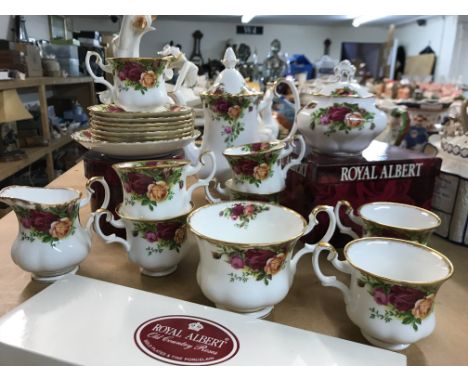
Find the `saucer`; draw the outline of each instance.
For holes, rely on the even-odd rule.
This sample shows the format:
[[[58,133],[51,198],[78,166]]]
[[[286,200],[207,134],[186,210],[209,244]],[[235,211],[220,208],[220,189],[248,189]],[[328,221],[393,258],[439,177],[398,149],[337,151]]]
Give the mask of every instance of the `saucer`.
[[[200,136],[201,132],[197,130],[194,130],[191,136],[178,139],[155,141],[126,143],[120,142],[110,142],[93,138],[89,129],[74,132],[71,136],[72,138],[86,148],[98,152],[112,156],[123,157],[133,157],[137,156],[143,158],[163,154],[180,149],[186,146],[190,143],[194,141]]]

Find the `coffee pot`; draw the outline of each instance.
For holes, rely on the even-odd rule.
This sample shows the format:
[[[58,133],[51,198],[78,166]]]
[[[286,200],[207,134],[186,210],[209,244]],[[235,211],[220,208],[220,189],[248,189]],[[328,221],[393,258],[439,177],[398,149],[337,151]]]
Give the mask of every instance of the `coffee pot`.
[[[208,150],[215,152],[217,162],[216,166],[217,170],[216,175],[220,181],[225,181],[229,176],[229,165],[222,153],[226,148],[254,142],[272,141],[277,139],[277,129],[271,129],[272,124],[262,122],[260,112],[264,104],[262,105],[263,93],[249,89],[246,85],[245,79],[235,67],[238,61],[233,50],[230,46],[225,53],[223,61],[225,68],[219,75],[212,86],[207,92],[201,93],[205,122],[203,140],[200,148],[193,143],[185,147],[186,156],[195,163],[201,152]],[[276,87],[281,83],[286,84],[291,90],[294,99],[296,114],[300,106],[299,94],[293,82],[286,79],[278,79],[273,86],[273,90],[276,94]],[[201,171],[200,176],[206,176],[211,168],[206,167]],[[287,138],[294,136],[296,129],[295,123]]]

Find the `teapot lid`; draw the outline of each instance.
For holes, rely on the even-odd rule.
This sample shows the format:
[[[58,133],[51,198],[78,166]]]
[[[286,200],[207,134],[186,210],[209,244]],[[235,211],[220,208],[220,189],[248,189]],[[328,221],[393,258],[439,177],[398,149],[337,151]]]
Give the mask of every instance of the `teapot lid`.
[[[313,95],[318,96],[348,98],[370,98],[375,96],[366,89],[366,88],[360,85],[354,80],[354,76],[356,69],[348,60],[343,60],[335,66],[334,70],[335,76],[334,80],[328,80],[322,81],[322,86],[319,86]]]
[[[222,62],[224,64],[225,68],[218,76],[212,86],[207,93],[219,95],[227,93],[231,95],[249,95],[258,94],[258,92],[252,90],[247,87],[245,80],[240,72],[235,67],[238,62],[238,60],[232,48],[228,47],[225,52]]]

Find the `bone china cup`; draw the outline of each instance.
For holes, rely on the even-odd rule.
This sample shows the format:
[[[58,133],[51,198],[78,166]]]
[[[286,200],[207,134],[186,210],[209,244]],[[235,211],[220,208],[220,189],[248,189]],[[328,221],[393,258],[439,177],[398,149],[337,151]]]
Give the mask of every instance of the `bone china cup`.
[[[358,216],[353,215],[353,209],[350,203],[342,200],[338,202],[335,208],[335,213],[337,225],[342,233],[345,233],[355,239],[359,236],[350,228],[343,225],[339,216],[341,207],[345,205],[345,212],[353,222],[363,227],[363,236],[367,237],[374,236],[382,236],[396,238],[418,242],[422,244],[426,244],[434,230],[441,224],[441,220],[435,213],[416,206],[406,204],[389,202],[376,202],[365,204],[358,208]]]
[[[124,216],[118,207],[116,212],[120,219],[115,220],[111,212],[105,209],[101,209],[96,212],[94,223],[95,230],[100,237],[108,244],[115,243],[121,244],[125,249],[128,254],[130,261],[140,266],[140,270],[142,274],[153,277],[158,277],[167,275],[175,271],[179,263],[185,255],[188,247],[186,223],[187,213],[183,215],[169,219],[157,221],[143,220],[139,220]],[[116,236],[115,234],[105,235],[102,231],[99,224],[99,219],[104,215],[110,224],[117,228],[124,228],[126,231],[126,240]]]
[[[335,229],[333,208],[329,206],[316,206],[309,216],[309,223],[297,213],[284,207],[260,202],[244,201],[233,201],[203,206],[190,214],[187,220],[189,228],[196,235],[200,256],[197,272],[197,281],[204,295],[219,308],[246,314],[256,318],[265,316],[286,296],[292,283],[298,260],[305,254],[313,251],[314,245],[309,245],[305,251],[300,251],[293,257],[293,250],[298,239],[311,231],[317,223],[316,215],[322,211],[328,214],[330,221],[328,229],[322,240],[326,241],[330,239]]]
[[[86,69],[95,82],[105,85],[108,89],[109,95],[107,101],[116,105],[127,111],[134,112],[138,111],[153,112],[160,110],[163,106],[174,103],[167,94],[165,82],[167,76],[165,74],[166,70],[170,65],[171,59],[168,57],[138,58],[110,58],[107,65],[103,65],[101,57],[96,52],[88,51],[85,60]],[[95,75],[90,65],[90,58],[95,55],[97,65],[104,71],[113,74],[114,86],[102,77]]]
[[[344,296],[347,313],[352,322],[360,328],[363,335],[371,344],[391,350],[402,350],[414,343],[428,336],[433,332],[436,322],[434,308],[436,295],[440,286],[453,274],[453,265],[444,255],[426,246],[410,241],[388,238],[371,237],[354,240],[347,244],[344,249],[345,261],[338,260],[336,251],[329,243],[318,244],[312,257],[313,269],[323,286],[331,286],[340,289]],[[336,269],[352,275],[349,287],[332,276],[326,276],[320,271],[319,258],[323,250],[329,251],[328,259]]]
[[[232,170],[232,189],[239,192],[255,194],[270,194],[279,192],[285,188],[285,182],[288,171],[293,166],[301,163],[305,153],[305,143],[303,137],[299,135],[295,138],[300,142],[301,146],[299,157],[292,160],[286,165],[282,167],[282,160],[290,154],[292,150],[292,146],[281,141],[273,142],[262,142],[246,144],[239,146],[227,148],[223,153],[229,164]]]
[[[121,180],[123,191],[123,201],[120,211],[123,215],[144,220],[162,220],[186,213],[191,209],[191,196],[195,189],[208,185],[215,172],[215,160],[213,152],[206,152],[201,155],[198,163],[194,166],[190,165],[190,161],[180,159],[158,160],[119,163],[112,166]],[[211,173],[207,178],[198,180],[186,189],[187,177],[198,173],[204,164],[203,160],[205,156],[209,156],[213,165]]]

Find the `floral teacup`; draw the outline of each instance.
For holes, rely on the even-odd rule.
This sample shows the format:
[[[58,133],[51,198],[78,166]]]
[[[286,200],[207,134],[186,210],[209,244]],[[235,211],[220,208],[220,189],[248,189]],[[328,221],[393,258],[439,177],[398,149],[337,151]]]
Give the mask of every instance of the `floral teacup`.
[[[343,200],[338,202],[335,208],[335,213],[337,224],[341,232],[347,234],[355,239],[359,236],[350,228],[343,225],[339,216],[342,205],[346,207],[346,213],[353,222],[363,227],[363,237],[376,236],[380,236],[397,238],[414,241],[424,244],[427,243],[433,231],[441,224],[441,220],[435,213],[419,207],[406,204],[389,202],[375,202],[365,204],[358,208],[359,217],[353,215],[353,209],[349,202]]]
[[[120,219],[116,221],[109,210],[101,209],[96,212],[94,222],[95,230],[98,234],[107,244],[118,243],[122,245],[128,254],[130,261],[140,266],[140,270],[142,274],[153,277],[158,277],[167,275],[175,271],[179,263],[185,255],[188,247],[186,226],[187,214],[165,220],[154,221],[150,220],[139,220],[123,215],[118,207],[116,212]],[[105,235],[100,228],[99,221],[102,215],[106,215],[106,220],[112,225],[117,228],[125,228],[126,232],[126,240],[119,237],[114,234],[109,235]]]
[[[197,166],[192,166],[188,160],[178,159],[154,160],[118,163],[112,166],[120,178],[123,188],[123,201],[120,211],[126,216],[137,219],[150,220],[157,220],[166,219],[186,213],[191,209],[191,197],[194,190],[209,184],[215,172],[215,161],[213,152],[206,152],[201,155]],[[204,156],[210,156],[213,167],[210,174],[207,178],[198,180],[190,187],[186,188],[187,177],[198,173],[204,164]]]
[[[223,153],[229,163],[232,170],[233,189],[240,192],[258,194],[268,194],[279,192],[285,188],[285,182],[288,170],[293,166],[301,163],[305,153],[305,143],[301,135],[295,136],[301,144],[301,149],[298,158],[292,160],[286,165],[282,167],[282,160],[292,152],[291,144],[286,149],[286,143],[282,141],[272,142],[262,142],[246,144],[225,149]]]
[[[369,342],[377,346],[392,350],[402,350],[432,333],[435,327],[434,301],[439,287],[453,274],[453,265],[444,255],[419,243],[391,238],[372,237],[353,240],[344,247],[345,262],[338,259],[336,250],[327,242],[316,246],[312,261],[314,270],[323,286],[331,286],[340,289],[344,296],[347,313],[352,322],[360,328],[363,335]],[[334,277],[326,276],[320,271],[319,258],[323,250],[329,251],[328,260],[339,270],[352,276],[349,287]]]
[[[108,65],[103,65],[101,57],[95,52],[88,51],[85,62],[88,73],[94,80],[94,82],[104,84],[109,90],[110,94],[109,100],[126,111],[143,111],[152,112],[160,110],[162,106],[174,103],[167,94],[165,80],[165,72],[171,61],[171,57],[147,58],[108,58]],[[90,64],[90,57],[96,56],[96,62],[103,70],[113,74],[114,80],[114,85],[112,85],[102,77],[96,76],[92,70]]]
[[[329,206],[316,206],[309,216],[309,224],[300,214],[281,206],[259,202],[243,201],[234,201],[203,206],[190,214],[187,220],[189,227],[196,236],[201,258],[197,270],[197,281],[204,295],[219,308],[246,314],[258,318],[267,315],[287,294],[291,286],[299,259],[305,254],[313,251],[314,245],[309,246],[306,251],[299,251],[293,258],[293,250],[299,238],[312,230],[317,223],[316,215],[320,212],[326,212],[331,220],[328,229],[322,240],[329,240],[334,233],[335,227],[333,208]]]

